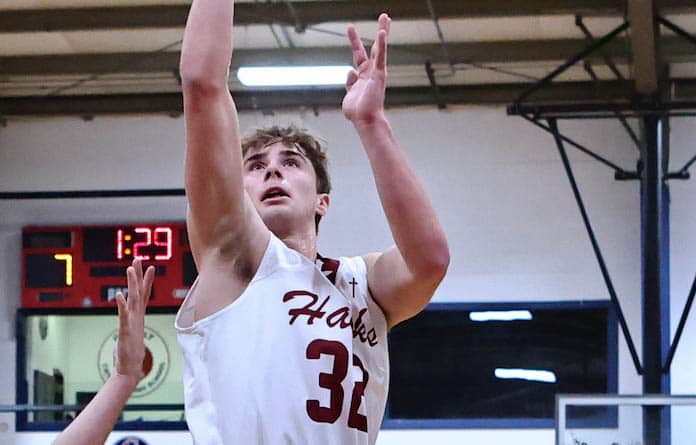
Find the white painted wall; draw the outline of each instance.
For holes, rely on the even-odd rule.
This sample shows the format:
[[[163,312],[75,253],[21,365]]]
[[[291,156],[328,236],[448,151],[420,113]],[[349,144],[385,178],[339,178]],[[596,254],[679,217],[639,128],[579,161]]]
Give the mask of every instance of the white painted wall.
[[[505,116],[503,108],[468,108],[441,112],[429,109],[390,111],[389,115],[399,140],[428,191],[450,241],[452,260],[449,274],[435,296],[436,301],[596,300],[609,298],[551,137],[519,118]],[[183,186],[183,120],[157,116],[99,117],[88,123],[74,117],[11,122],[0,130],[0,191],[147,188],[178,188]],[[328,141],[334,190],[329,214],[322,223],[320,249],[327,256],[358,254],[387,247],[392,242],[371,177],[368,161],[352,128],[339,112],[295,113],[267,116],[253,112],[240,115],[243,130],[271,123],[296,123],[307,127]],[[131,199],[0,202],[0,347],[9,353],[0,365],[0,377],[13,374],[14,313],[19,301],[20,231],[25,224],[75,224],[141,220],[184,220],[184,198],[159,199]],[[640,352],[640,254],[638,182],[614,182],[613,171],[574,151],[571,158],[609,268]],[[672,331],[676,327],[696,266],[695,181],[672,183]],[[561,123],[563,131],[629,170],[635,167],[637,153],[617,121],[579,121]],[[549,444],[554,440],[550,430],[498,431],[420,432],[383,431],[379,444],[421,443],[426,439],[441,443],[504,443],[513,435],[516,443]],[[696,384],[689,371],[695,368],[696,323],[689,321],[674,366],[672,381],[673,393],[696,393]],[[673,170],[692,156],[693,122],[686,119],[673,121]],[[622,338],[620,345],[619,391],[638,394],[642,389]],[[14,388],[2,389],[0,403],[13,402]]]

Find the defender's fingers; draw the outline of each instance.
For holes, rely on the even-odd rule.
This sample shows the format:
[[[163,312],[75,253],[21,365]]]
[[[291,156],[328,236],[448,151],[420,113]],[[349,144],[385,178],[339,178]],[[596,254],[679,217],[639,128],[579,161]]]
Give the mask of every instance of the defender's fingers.
[[[377,37],[375,44],[377,48],[376,63],[376,68],[379,70],[384,70],[387,64],[387,32],[384,30],[380,30]]]
[[[139,296],[139,292],[136,273],[134,268],[132,267],[128,267],[126,272],[128,281],[128,289],[127,306],[130,311],[134,310],[137,306],[136,302]]]
[[[143,284],[142,295],[142,307],[145,308],[149,301],[151,293],[152,283],[154,279],[155,271],[155,266],[149,266],[146,271]]]
[[[348,27],[347,33],[349,38],[350,43],[355,67],[358,67],[368,59],[367,53],[354,25],[350,24]]]
[[[127,303],[125,298],[122,292],[117,292],[116,297],[116,301],[118,309],[119,327],[119,332],[122,333],[127,329],[128,313],[126,307]]]
[[[135,260],[134,258],[132,265],[135,270],[137,279],[138,286],[142,285],[143,278],[142,265],[142,261],[140,258],[136,258]]]

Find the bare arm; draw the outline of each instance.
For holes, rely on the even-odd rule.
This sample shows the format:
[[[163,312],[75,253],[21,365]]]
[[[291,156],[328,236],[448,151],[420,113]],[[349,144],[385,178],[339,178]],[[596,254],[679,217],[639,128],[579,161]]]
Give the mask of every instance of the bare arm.
[[[425,307],[444,276],[449,263],[449,249],[442,229],[423,187],[411,168],[405,155],[398,145],[384,112],[384,99],[386,83],[386,65],[387,37],[391,20],[383,13],[379,20],[378,36],[368,57],[354,27],[350,26],[348,31],[357,71],[349,76],[346,96],[343,103],[344,114],[355,126],[369,159],[382,205],[388,220],[396,246],[382,253],[367,255],[365,259],[368,267],[368,280],[371,291],[384,311],[391,326],[416,314]]]
[[[186,152],[185,185],[190,210],[187,216],[193,252],[200,271],[207,258],[242,239],[249,239],[247,230],[254,227],[257,233],[264,228],[263,224],[246,197],[243,189],[241,143],[237,112],[228,88],[228,74],[233,45],[233,16],[234,2],[230,0],[194,0],[190,11],[185,30],[180,62],[186,126]]]
[[[139,260],[134,260],[133,265],[127,269],[128,289],[128,300],[119,291],[117,298],[119,321],[119,336],[117,346],[115,371],[81,413],[54,441],[54,445],[91,445],[105,442],[127,401],[142,377],[142,363],[145,357],[144,340],[144,315],[149,298],[154,274],[154,267],[150,266],[144,274]]]

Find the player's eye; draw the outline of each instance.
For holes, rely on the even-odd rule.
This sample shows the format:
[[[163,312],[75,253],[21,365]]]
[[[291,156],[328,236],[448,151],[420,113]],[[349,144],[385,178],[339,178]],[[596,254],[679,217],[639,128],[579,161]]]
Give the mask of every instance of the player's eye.
[[[298,167],[299,165],[299,164],[295,159],[291,158],[290,158],[285,161],[285,165],[288,166]]]
[[[249,165],[249,170],[253,171],[255,170],[259,170],[263,169],[264,165],[260,162],[255,162]]]

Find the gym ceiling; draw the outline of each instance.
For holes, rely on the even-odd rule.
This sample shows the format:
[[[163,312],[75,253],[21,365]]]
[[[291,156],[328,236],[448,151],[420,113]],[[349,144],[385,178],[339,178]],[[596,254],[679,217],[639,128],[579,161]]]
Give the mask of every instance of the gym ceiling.
[[[530,99],[541,102],[573,102],[620,99],[632,94],[650,92],[658,78],[668,79],[670,95],[679,100],[696,99],[696,44],[662,26],[653,26],[653,12],[690,33],[696,33],[696,0],[451,0],[413,0],[349,1],[331,0],[287,1],[237,1],[235,16],[235,50],[231,65],[230,88],[240,109],[269,111],[300,107],[314,109],[339,107],[343,92],[341,87],[250,88],[242,86],[235,74],[238,66],[337,65],[351,63],[351,54],[344,34],[347,23],[354,22],[367,44],[375,35],[376,19],[380,11],[387,11],[394,19],[390,36],[388,106],[448,107],[477,104],[507,104],[536,81],[628,20],[632,25],[586,59],[577,63]],[[178,115],[182,110],[178,70],[179,51],[190,0],[1,0],[0,5],[0,116],[65,115],[93,116],[98,114],[155,113]]]

